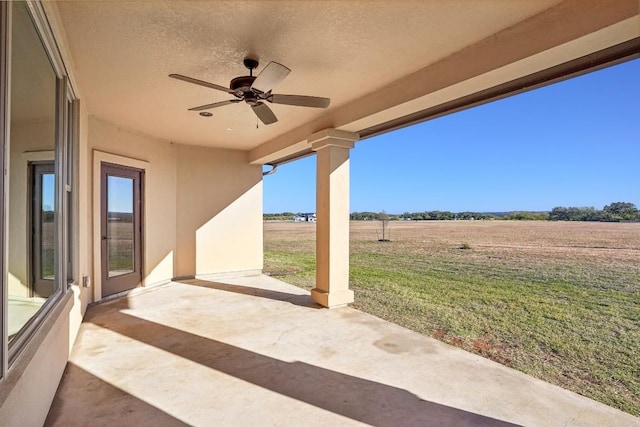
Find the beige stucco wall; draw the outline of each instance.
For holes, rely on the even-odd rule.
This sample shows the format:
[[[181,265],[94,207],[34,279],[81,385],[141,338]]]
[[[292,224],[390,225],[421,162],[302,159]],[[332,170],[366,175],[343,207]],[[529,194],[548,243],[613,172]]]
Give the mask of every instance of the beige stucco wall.
[[[37,348],[27,349],[10,370],[7,379],[3,382],[2,387],[11,391],[7,395],[0,393],[0,425],[7,426],[39,426],[43,425],[68,358],[70,341],[75,337],[77,330],[71,336],[69,332],[70,319],[74,314],[73,306],[78,302],[73,296],[49,319],[51,323],[43,333],[37,333],[35,337],[39,342]],[[20,370],[21,375],[15,375],[14,370]]]
[[[248,164],[247,152],[240,151],[208,148],[182,145],[178,147],[178,181],[176,231],[175,276],[187,276],[262,269],[263,257],[262,230],[262,167]]]

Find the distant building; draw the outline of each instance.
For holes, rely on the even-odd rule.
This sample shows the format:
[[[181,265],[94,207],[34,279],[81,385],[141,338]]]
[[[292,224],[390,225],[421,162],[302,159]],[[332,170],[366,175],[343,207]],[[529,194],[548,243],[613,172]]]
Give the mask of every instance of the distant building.
[[[294,222],[316,222],[316,214],[314,213],[300,213],[302,214],[298,214],[293,218]]]

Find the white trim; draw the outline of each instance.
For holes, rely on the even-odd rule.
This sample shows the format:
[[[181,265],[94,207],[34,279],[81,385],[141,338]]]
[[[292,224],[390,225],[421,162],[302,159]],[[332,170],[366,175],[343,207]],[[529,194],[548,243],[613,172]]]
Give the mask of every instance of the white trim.
[[[90,302],[95,302],[103,299],[102,290],[101,234],[101,162],[109,163],[126,166],[138,169],[143,170],[145,174],[145,182],[149,181],[148,177],[151,170],[151,165],[148,161],[121,156],[116,154],[93,150],[93,183],[92,187],[93,193],[92,203],[93,211],[93,242],[92,246],[94,263],[93,268],[93,291]],[[143,240],[143,248],[144,252],[142,286],[147,286],[145,274],[147,261],[149,258],[149,249],[147,244]],[[149,209],[144,209],[144,219],[143,224],[150,224]],[[143,206],[147,206],[147,190],[143,195]],[[146,241],[146,233],[144,233],[145,239]]]
[[[43,45],[58,78],[63,78],[68,74],[58,48],[58,46],[52,31],[45,12],[40,1],[27,0],[26,3]]]

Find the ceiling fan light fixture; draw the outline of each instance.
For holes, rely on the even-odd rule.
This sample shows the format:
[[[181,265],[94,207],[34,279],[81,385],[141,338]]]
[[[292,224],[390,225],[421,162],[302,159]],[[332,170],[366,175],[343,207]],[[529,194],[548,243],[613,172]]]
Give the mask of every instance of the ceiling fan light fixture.
[[[199,113],[200,116],[207,117],[212,117],[213,115],[213,113],[207,111],[203,111]]]

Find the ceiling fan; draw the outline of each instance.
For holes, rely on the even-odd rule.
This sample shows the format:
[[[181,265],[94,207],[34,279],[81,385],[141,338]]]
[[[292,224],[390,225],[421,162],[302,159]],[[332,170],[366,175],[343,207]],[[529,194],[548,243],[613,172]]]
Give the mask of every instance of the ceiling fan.
[[[259,63],[256,59],[244,58],[244,66],[249,69],[249,76],[240,76],[231,80],[229,88],[179,74],[170,74],[169,77],[221,91],[232,95],[236,98],[189,108],[189,111],[203,111],[244,101],[250,106],[260,121],[266,125],[279,121],[276,116],[266,103],[281,104],[317,108],[327,108],[330,102],[328,98],[298,95],[273,94],[272,90],[285,79],[291,70],[283,65],[276,62],[270,62],[257,76],[253,76],[253,70],[257,68]]]

